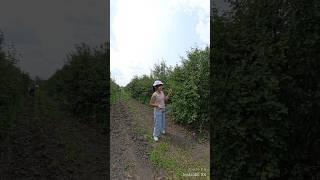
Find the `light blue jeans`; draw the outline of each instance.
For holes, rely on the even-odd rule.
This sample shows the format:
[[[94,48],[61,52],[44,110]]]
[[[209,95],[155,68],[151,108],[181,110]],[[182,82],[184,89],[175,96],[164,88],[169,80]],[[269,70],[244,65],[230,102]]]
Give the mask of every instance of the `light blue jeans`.
[[[157,108],[154,112],[154,125],[153,136],[155,137],[159,137],[162,131],[165,130],[165,109],[163,108],[161,109]]]

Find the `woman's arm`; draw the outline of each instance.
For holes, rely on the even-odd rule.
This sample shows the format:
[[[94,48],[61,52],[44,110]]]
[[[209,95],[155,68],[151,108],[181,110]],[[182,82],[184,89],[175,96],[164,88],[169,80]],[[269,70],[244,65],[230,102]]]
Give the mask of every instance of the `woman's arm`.
[[[159,107],[159,104],[157,103],[155,103],[155,96],[152,96],[150,100],[149,104],[154,107]]]

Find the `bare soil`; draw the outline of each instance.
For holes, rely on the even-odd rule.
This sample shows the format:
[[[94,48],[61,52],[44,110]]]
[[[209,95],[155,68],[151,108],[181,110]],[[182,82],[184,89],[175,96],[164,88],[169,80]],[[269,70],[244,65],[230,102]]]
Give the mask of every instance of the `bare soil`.
[[[143,179],[147,180],[156,179],[162,179],[165,175],[163,170],[155,168],[147,158],[148,157],[147,150],[150,148],[147,142],[143,137],[138,135],[134,133],[132,124],[133,125],[134,117],[129,113],[127,105],[120,101],[111,106],[111,130],[110,135],[111,139],[110,143],[111,163],[110,162],[111,170],[111,179]]]

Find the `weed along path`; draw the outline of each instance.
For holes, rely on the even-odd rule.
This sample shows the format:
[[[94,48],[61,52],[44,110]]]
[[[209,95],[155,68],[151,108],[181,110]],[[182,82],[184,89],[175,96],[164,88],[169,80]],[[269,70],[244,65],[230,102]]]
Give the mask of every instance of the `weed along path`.
[[[166,134],[161,136],[158,142],[154,142],[152,137],[153,125],[153,108],[143,104],[127,96],[119,99],[112,103],[111,108],[111,152],[111,178],[114,179],[210,179],[210,148],[208,140],[204,140],[200,141],[199,138],[192,136],[191,132],[180,126],[173,123],[169,115],[167,115]]]
[[[107,147],[106,136],[98,125],[81,123],[60,110],[58,106],[40,91],[35,98],[28,97],[24,106],[25,107],[11,127],[1,132],[0,157],[0,179],[93,179],[108,179],[109,172],[106,160],[107,158]]]

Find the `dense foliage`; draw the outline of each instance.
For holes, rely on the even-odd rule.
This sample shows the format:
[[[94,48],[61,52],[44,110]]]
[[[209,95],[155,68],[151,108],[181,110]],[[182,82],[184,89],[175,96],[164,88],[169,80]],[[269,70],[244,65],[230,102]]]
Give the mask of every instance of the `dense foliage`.
[[[154,78],[151,76],[144,75],[140,77],[136,76],[131,80],[131,81],[126,87],[126,88],[130,93],[131,96],[141,102],[145,103],[149,103],[150,99],[151,96],[153,92],[152,87],[153,81],[154,83]]]
[[[149,103],[152,92],[152,85],[155,80],[160,79],[164,84],[164,91],[165,95],[170,87],[173,91],[173,94],[170,100],[170,105],[168,106],[171,111],[175,121],[179,123],[188,125],[193,128],[201,130],[207,128],[209,124],[208,117],[209,80],[209,47],[202,50],[195,48],[187,52],[187,57],[182,59],[182,64],[173,68],[166,65],[164,61],[158,64],[155,64],[150,76],[146,75],[139,77],[137,76],[133,78],[126,88],[133,97],[145,103]]]
[[[109,104],[108,96],[110,91],[109,76],[108,66],[109,52],[108,44],[104,44],[97,48],[92,48],[82,43],[81,45],[77,46],[75,51],[68,55],[68,62],[59,70],[45,83],[45,87],[51,97],[53,97],[61,103],[61,107],[65,109],[73,115],[84,120],[88,120],[95,119],[105,123],[107,117],[106,114]]]
[[[119,85],[115,83],[116,82],[112,79],[110,79],[110,102],[113,103],[120,98],[120,96],[119,98],[121,90]]]
[[[173,89],[174,95],[171,100],[172,104],[172,113],[174,118],[177,122],[190,125],[192,127],[198,128],[201,130],[209,127],[208,109],[209,87],[209,48],[205,48],[204,50],[197,49],[193,49],[187,53],[187,58],[182,59],[182,65],[175,67],[172,73],[169,77],[168,86]]]
[[[283,1],[274,0],[266,1],[240,0],[232,3],[231,13],[220,17],[213,11],[211,26],[211,55],[210,59],[211,77],[211,110],[213,118],[212,126],[213,132],[212,142],[213,172],[217,179],[312,179],[320,169],[320,133],[320,60],[320,24],[319,1],[299,1],[295,0]]]
[[[27,91],[28,85],[31,81],[28,75],[24,73],[18,68],[16,66],[18,60],[16,58],[14,53],[14,49],[10,50],[9,51],[5,50],[3,35],[0,30],[0,128],[10,126],[13,120],[17,117],[17,113],[21,110],[24,97],[27,95]]]

